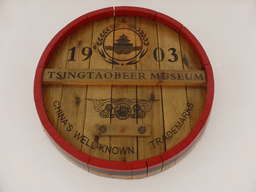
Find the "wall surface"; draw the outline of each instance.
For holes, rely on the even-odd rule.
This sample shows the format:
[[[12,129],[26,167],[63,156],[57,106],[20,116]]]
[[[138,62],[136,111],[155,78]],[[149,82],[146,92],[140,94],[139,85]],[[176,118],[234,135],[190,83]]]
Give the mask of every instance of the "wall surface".
[[[256,45],[256,1],[252,0],[195,0],[191,1],[187,0],[137,0],[95,0],[91,1],[85,0],[34,1],[28,0],[19,1],[11,0],[0,0],[0,7],[0,104],[0,191],[8,192],[13,191],[23,192],[46,191],[87,191],[91,192],[106,191],[114,192],[119,191],[128,192],[145,191],[149,192],[158,191],[240,191],[256,191],[256,121],[255,114],[256,104],[255,77],[256,65],[255,61]],[[33,84],[35,72],[39,59],[47,44],[56,33],[71,21],[84,14],[101,8],[121,5],[142,7],[152,9],[165,14],[176,19],[189,29],[200,41],[207,53],[213,68],[215,79],[215,97],[211,115],[204,135],[193,151],[175,166],[161,173],[151,177],[139,180],[119,180],[102,177],[86,172],[65,158],[54,146],[45,133],[37,114],[33,99]]]

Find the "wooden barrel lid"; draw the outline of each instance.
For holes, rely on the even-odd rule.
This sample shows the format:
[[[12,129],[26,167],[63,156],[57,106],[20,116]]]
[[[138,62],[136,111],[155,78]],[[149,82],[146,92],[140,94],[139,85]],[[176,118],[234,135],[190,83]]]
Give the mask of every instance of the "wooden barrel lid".
[[[148,9],[132,7],[115,7],[98,10],[84,15],[73,21],[61,30],[49,43],[42,55],[37,68],[34,85],[34,97],[38,114],[45,129],[58,148],[70,159],[81,167],[90,172],[105,176],[118,178],[133,179],[146,177],[160,172],[175,164],[191,150],[202,134],[212,106],[214,90],[213,72],[208,58],[204,50],[198,41],[189,30],[177,21],[163,14]]]

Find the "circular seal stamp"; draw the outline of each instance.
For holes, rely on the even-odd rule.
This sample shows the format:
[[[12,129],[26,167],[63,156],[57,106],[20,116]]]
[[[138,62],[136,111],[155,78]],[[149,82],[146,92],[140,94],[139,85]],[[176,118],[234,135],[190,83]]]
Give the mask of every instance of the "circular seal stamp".
[[[37,67],[34,84],[34,96],[36,108],[40,119],[46,131],[59,149],[70,159],[81,167],[90,172],[103,176],[127,179],[137,179],[153,175],[165,170],[175,164],[190,152],[202,135],[212,107],[214,91],[214,81],[212,67],[205,51],[193,34],[179,22],[163,14],[148,9],[133,7],[111,7],[88,13],[76,19],[62,29],[50,42],[43,53]]]
[[[138,29],[133,25],[126,25],[122,26],[117,26],[116,28],[108,27],[104,29],[98,38],[97,45],[97,49],[102,58],[108,63],[115,65],[122,65],[120,66],[129,65],[134,65],[140,62],[147,53],[148,51],[149,40],[147,36],[143,30],[139,28]],[[114,38],[116,35],[117,39],[115,41]],[[124,19],[122,23],[126,22]]]
[[[116,106],[114,110],[115,112],[115,116],[119,119],[123,120],[128,119],[131,115],[131,110],[130,106],[125,103],[121,103],[117,105]]]

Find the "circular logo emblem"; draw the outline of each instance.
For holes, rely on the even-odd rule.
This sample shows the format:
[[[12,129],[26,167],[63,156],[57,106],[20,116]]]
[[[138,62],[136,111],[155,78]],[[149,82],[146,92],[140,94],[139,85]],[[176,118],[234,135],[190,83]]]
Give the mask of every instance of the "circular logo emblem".
[[[146,132],[146,127],[145,126],[141,126],[138,128],[138,132],[141,134],[147,133]]]
[[[98,51],[105,61],[111,64],[124,66],[125,65],[132,65],[136,64],[141,61],[141,60],[146,54],[148,50],[148,46],[149,44],[148,39],[144,31],[131,26],[130,28],[116,28],[111,30],[110,28],[105,29],[100,35],[97,42],[98,47]]]
[[[100,134],[101,133],[106,133],[107,129],[107,127],[103,125],[99,127]]]
[[[131,108],[128,104],[122,103],[121,103],[117,105],[116,106],[114,110],[115,114],[118,119],[123,120],[128,119],[131,115]]]

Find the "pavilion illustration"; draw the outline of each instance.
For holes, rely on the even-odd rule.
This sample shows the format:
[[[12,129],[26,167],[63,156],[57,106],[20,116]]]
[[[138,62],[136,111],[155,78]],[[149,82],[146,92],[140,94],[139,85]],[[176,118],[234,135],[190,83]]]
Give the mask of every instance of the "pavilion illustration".
[[[119,39],[115,40],[118,42],[116,43],[114,43],[113,47],[111,46],[105,46],[106,50],[110,50],[115,52],[117,54],[129,54],[134,51],[139,50],[140,50],[141,46],[133,46],[133,44],[129,42],[132,40],[129,40],[127,36],[123,34],[123,35],[120,36]]]

